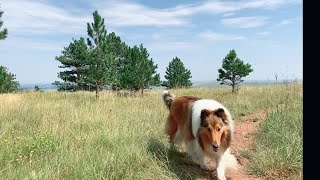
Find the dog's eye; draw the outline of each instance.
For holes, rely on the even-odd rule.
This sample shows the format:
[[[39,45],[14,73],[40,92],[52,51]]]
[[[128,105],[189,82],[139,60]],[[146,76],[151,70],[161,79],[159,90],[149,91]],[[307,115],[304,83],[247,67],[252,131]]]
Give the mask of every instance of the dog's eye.
[[[217,131],[220,131],[220,128],[218,128]]]

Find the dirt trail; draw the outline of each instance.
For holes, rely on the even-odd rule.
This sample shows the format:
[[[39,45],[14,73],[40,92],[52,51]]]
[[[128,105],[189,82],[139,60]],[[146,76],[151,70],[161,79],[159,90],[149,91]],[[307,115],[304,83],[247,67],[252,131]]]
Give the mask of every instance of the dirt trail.
[[[262,179],[255,176],[247,174],[246,172],[248,161],[245,157],[241,156],[240,151],[245,150],[250,150],[253,137],[255,130],[257,130],[257,126],[265,119],[267,112],[260,112],[240,117],[241,118],[235,119],[235,127],[234,137],[231,144],[231,151],[236,157],[239,163],[238,170],[226,172],[226,178],[229,180],[259,180]],[[180,180],[192,179],[190,180],[215,180],[217,179],[215,170],[206,171],[200,168],[198,164],[194,163],[188,156],[184,149],[178,146],[177,149],[173,148],[166,149],[164,145],[156,140],[151,140],[150,151],[156,155],[160,159],[164,162],[168,161],[168,156],[170,156],[168,164],[170,170],[178,176]],[[208,166],[213,166],[213,162],[208,161]]]
[[[257,130],[257,126],[266,118],[266,112],[260,112],[240,117],[239,119],[235,119],[234,136],[231,145],[231,151],[236,157],[238,161],[239,165],[238,170],[226,172],[226,176],[227,180],[263,180],[253,175],[250,175],[246,173],[248,163],[248,159],[240,155],[240,151],[246,150],[250,150],[252,148],[251,144],[253,139],[254,132]],[[175,159],[170,162],[171,166],[176,168],[179,167],[175,172],[181,180],[188,179],[215,180],[217,179],[215,170],[211,171],[207,171],[200,169],[198,165],[191,160],[187,160],[185,157],[188,155],[184,154],[175,152]],[[207,161],[208,165],[212,166],[214,162]],[[189,174],[191,176],[186,176]]]
[[[235,121],[235,127],[234,138],[231,145],[231,150],[232,152],[236,157],[239,163],[239,167],[237,171],[232,171],[227,173],[226,176],[228,180],[260,180],[260,178],[256,177],[257,176],[247,174],[246,172],[248,160],[244,157],[240,155],[240,151],[246,149],[246,150],[250,149],[252,141],[253,135],[253,134],[257,128],[258,124],[266,117],[266,112],[259,112],[261,113],[257,113],[241,117],[240,119]]]

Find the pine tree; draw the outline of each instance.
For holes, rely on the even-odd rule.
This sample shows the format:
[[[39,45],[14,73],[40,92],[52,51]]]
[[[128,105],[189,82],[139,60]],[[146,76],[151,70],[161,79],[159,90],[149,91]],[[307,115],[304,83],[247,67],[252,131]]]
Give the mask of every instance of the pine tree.
[[[117,72],[116,66],[117,62],[116,62],[114,54],[108,52],[107,30],[105,29],[104,20],[98,13],[96,10],[93,14],[93,19],[94,19],[93,23],[87,23],[87,30],[89,38],[87,40],[88,45],[90,46],[91,50],[90,66],[89,66],[87,79],[95,86],[96,92],[96,99],[100,98],[99,97],[99,92],[103,87],[104,85],[111,84],[116,78],[116,70]]]
[[[2,66],[0,66],[0,93],[7,93],[12,92],[18,90],[19,84],[19,82],[14,80],[16,79],[16,78],[14,74],[10,73],[6,67]]]
[[[58,67],[61,68],[66,69],[66,70],[58,73],[58,77],[64,81],[62,82],[57,81],[52,84],[56,85],[58,87],[58,91],[67,91],[86,90],[89,88],[86,82],[86,75],[90,56],[88,47],[83,37],[82,37],[78,40],[74,40],[74,38],[67,48],[66,46],[62,52],[62,55],[56,57],[55,59],[63,65]]]
[[[160,78],[159,74],[156,74],[157,65],[153,62],[152,58],[149,58],[149,53],[148,53],[146,48],[144,48],[142,44],[139,47],[135,45],[134,47],[128,47],[127,52],[123,63],[123,67],[120,68],[120,86],[125,89],[130,89],[128,90],[136,91],[140,90],[142,95],[143,95],[144,88],[145,89],[151,86],[156,86],[160,84]]]
[[[39,86],[37,85],[36,84],[34,88],[36,92],[39,92],[40,90]]]
[[[107,44],[108,44],[107,48],[107,52],[110,57],[113,58],[116,64],[116,68],[114,78],[112,78],[110,84],[113,90],[117,90],[120,89],[120,75],[119,73],[120,69],[123,65],[124,60],[125,56],[128,46],[123,42],[122,41],[120,37],[118,36],[113,32],[107,35]]]
[[[6,38],[8,33],[7,28],[4,28],[2,31],[1,28],[3,25],[3,21],[1,20],[2,14],[5,12],[1,11],[1,8],[0,10],[0,40],[5,39]]]
[[[242,78],[245,77],[250,74],[253,70],[250,64],[244,64],[244,62],[238,58],[236,52],[232,49],[223,60],[222,63],[222,68],[218,69],[219,75],[219,79],[218,77],[217,81],[221,81],[220,85],[224,84],[232,86],[232,93],[234,93],[239,90],[239,85],[242,81],[243,82]]]
[[[176,57],[168,64],[170,65],[166,68],[166,72],[165,79],[168,81],[164,81],[162,85],[165,86],[170,89],[173,88],[189,87],[192,86],[192,82],[189,80],[192,78],[190,70],[186,69],[184,66],[183,62],[177,57]]]

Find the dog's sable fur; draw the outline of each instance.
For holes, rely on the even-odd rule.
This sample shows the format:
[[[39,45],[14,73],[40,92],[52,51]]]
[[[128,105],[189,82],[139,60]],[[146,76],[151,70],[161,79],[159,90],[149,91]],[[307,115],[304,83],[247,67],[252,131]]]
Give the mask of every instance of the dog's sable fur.
[[[230,112],[220,103],[214,100],[206,99],[202,99],[198,97],[190,96],[183,96],[177,97],[172,93],[165,90],[161,95],[164,103],[169,110],[169,114],[165,126],[165,131],[169,138],[169,142],[173,144],[176,143],[185,143],[187,150],[187,152],[195,162],[199,164],[201,168],[208,170],[210,169],[205,161],[205,156],[215,161],[216,163],[217,174],[219,179],[226,179],[225,174],[225,170],[228,168],[237,169],[237,162],[235,157],[231,154],[230,147],[231,141],[233,134],[233,121]]]

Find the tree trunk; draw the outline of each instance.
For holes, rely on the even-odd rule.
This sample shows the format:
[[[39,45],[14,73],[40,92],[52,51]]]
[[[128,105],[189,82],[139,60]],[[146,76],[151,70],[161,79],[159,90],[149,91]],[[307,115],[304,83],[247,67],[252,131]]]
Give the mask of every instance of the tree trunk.
[[[142,87],[141,92],[142,97],[143,95],[144,89]]]
[[[96,100],[100,99],[99,98],[99,86],[100,82],[97,81],[99,81],[97,77],[95,77],[96,79],[95,83],[96,81]],[[99,70],[99,59],[97,58],[101,57],[99,55],[99,50],[98,53],[96,61],[96,67],[97,73]],[[97,44],[98,49],[99,48],[99,44]]]
[[[233,72],[232,73],[232,81],[231,79],[232,83],[232,93],[235,93],[235,87],[236,83],[235,82],[235,76]]]
[[[96,82],[96,100],[100,99],[99,98],[99,88],[97,80]]]
[[[80,86],[81,88],[79,81],[80,77],[79,72],[77,67],[76,70],[76,80],[75,84],[76,84],[75,90],[77,91],[80,90]]]

